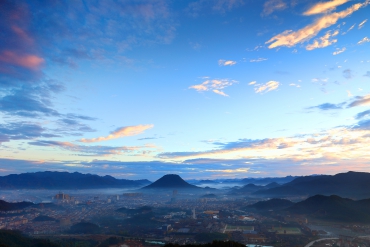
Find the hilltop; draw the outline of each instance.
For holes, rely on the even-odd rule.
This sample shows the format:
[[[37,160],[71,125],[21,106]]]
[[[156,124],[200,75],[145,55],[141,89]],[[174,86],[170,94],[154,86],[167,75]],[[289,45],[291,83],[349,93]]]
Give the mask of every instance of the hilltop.
[[[162,177],[151,184],[142,188],[143,189],[193,189],[191,190],[197,189],[201,189],[201,188],[194,185],[192,185],[183,180],[179,175],[173,174],[167,174]]]

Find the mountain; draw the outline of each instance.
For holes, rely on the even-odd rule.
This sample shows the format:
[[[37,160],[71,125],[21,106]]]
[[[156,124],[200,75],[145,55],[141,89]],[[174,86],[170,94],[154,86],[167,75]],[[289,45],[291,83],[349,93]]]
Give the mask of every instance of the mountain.
[[[283,199],[274,198],[269,200],[264,201],[260,201],[251,205],[248,206],[248,208],[253,208],[260,211],[277,210],[286,208],[290,207],[294,205],[294,203],[289,200]]]
[[[280,184],[284,184],[292,181],[295,179],[300,178],[300,176],[287,176],[285,177],[276,177],[258,178],[246,178],[241,180],[241,183],[246,184],[252,183],[258,185],[266,185],[274,182]]]
[[[0,211],[11,211],[20,210],[35,204],[29,202],[23,202],[11,203],[1,200],[0,201]]]
[[[350,199],[344,198],[334,195],[329,196],[319,195],[315,195],[303,201],[297,203],[290,207],[286,209],[284,209],[290,213],[297,214],[304,214],[314,218],[318,218],[324,220],[338,221],[345,222],[370,222],[370,199],[361,200],[355,201]]]
[[[194,185],[192,185],[183,180],[179,175],[173,174],[167,174],[151,184],[142,188],[143,189],[201,189],[201,188]]]
[[[252,184],[248,184],[243,186],[244,187],[239,188],[235,188],[229,193],[234,194],[248,194],[260,191],[262,191],[273,188],[281,186],[277,183],[275,181],[264,186]]]
[[[366,189],[370,187],[370,173],[360,172],[349,172],[345,173],[340,173],[332,176],[330,175],[324,175],[300,177],[295,179],[292,181],[281,186],[265,190],[261,190],[253,193],[254,195],[274,197],[295,196],[299,196],[306,195],[310,196],[318,194],[327,195],[335,194],[336,195],[355,198],[366,198],[370,197],[370,190]]]
[[[83,174],[76,172],[72,173],[64,172],[58,172],[44,171],[46,172],[41,172],[17,174],[13,174],[0,177],[0,189],[80,189],[113,188],[141,187],[148,184],[148,180],[136,180],[117,179],[111,176],[101,176],[90,174]]]

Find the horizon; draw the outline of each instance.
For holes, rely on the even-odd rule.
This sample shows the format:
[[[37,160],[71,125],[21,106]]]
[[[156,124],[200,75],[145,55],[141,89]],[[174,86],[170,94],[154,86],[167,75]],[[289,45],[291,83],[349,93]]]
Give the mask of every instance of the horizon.
[[[169,173],[176,173],[188,179],[218,179],[300,176],[315,174],[331,175],[348,171],[370,172],[370,59],[370,47],[369,0],[292,1],[288,0],[250,1],[246,0],[188,1],[141,0],[137,1],[80,1],[63,3],[27,0],[22,2],[4,1],[0,4],[3,19],[0,30],[3,35],[0,40],[0,176],[48,170],[87,173],[124,179],[153,179]]]

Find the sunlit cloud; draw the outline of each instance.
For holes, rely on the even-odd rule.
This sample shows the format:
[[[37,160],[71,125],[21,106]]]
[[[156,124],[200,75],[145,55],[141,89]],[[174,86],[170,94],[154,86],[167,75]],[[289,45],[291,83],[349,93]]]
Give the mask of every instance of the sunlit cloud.
[[[359,29],[363,28],[365,24],[368,20],[369,19],[365,19],[365,20],[361,22],[358,26]]]
[[[224,60],[220,59],[218,62],[219,65],[222,66],[232,66],[236,64],[238,62],[231,60]]]
[[[251,81],[253,82],[248,83],[248,85],[253,85],[257,83],[256,81]]]
[[[337,49],[334,53],[333,51],[333,55],[338,55],[344,52],[345,50],[346,52],[346,48],[344,46],[342,49],[338,48]]]
[[[15,65],[30,69],[35,70],[39,69],[42,64],[44,63],[44,59],[38,56],[29,54],[18,54],[12,51],[6,50],[7,51],[3,51],[0,55],[0,61],[3,62],[13,65]]]
[[[370,42],[370,39],[367,37],[365,37],[356,44],[360,44],[360,45],[365,43]]]
[[[211,91],[217,94],[224,96],[228,96],[227,94],[223,92],[223,89],[230,86],[238,82],[234,80],[224,79],[214,79],[212,80],[207,80],[202,83],[203,84],[194,85],[189,87],[190,89],[194,89],[199,92],[207,91]]]
[[[363,96],[357,96],[355,100],[351,102],[348,106],[349,108],[353,107],[366,105],[370,105],[370,94]]]
[[[267,44],[271,44],[267,47],[271,49],[282,46],[292,47],[299,43],[302,43],[316,36],[320,31],[337,23],[338,20],[346,17],[350,15],[361,8],[367,6],[370,2],[368,1],[362,3],[358,3],[353,5],[345,10],[338,12],[328,14],[323,16],[319,18],[313,23],[299,30],[294,32],[291,30],[287,30],[273,37],[265,43]]]
[[[336,7],[348,2],[350,0],[333,0],[325,2],[320,2],[314,5],[309,9],[305,12],[302,14],[307,16],[309,15],[312,15],[326,13],[335,9]]]
[[[150,129],[154,127],[154,125],[150,124],[149,125],[145,125],[129,126],[119,128],[111,133],[110,135],[106,136],[89,139],[84,139],[86,138],[81,139],[80,142],[89,143],[97,142],[106,141],[119,138],[138,135],[144,133],[144,131]]]
[[[331,45],[337,42],[337,39],[331,39],[331,37],[338,35],[339,31],[337,30],[332,33],[329,31],[323,36],[317,39],[315,39],[313,43],[306,46],[306,50],[312,50],[318,48],[323,48]]]
[[[256,85],[255,90],[256,93],[264,93],[272,91],[278,89],[278,88],[280,85],[280,83],[276,81],[270,81],[266,83],[261,85]]]

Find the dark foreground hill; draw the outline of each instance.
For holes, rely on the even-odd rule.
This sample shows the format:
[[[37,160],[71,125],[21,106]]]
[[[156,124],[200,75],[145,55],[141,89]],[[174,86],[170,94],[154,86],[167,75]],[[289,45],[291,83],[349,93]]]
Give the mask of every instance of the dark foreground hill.
[[[231,247],[229,246],[238,247],[244,247],[245,245],[232,241],[213,241],[212,243],[202,244],[191,244],[181,245],[175,244],[169,243],[171,244],[167,244],[163,247]]]
[[[310,176],[297,178],[292,181],[281,186],[265,190],[261,190],[253,193],[253,195],[274,197],[297,196],[305,195],[310,196],[318,194],[327,195],[331,195],[333,194],[346,197],[365,198],[370,197],[370,177],[370,173],[360,172],[349,172],[345,173],[342,173],[331,176],[330,175]]]
[[[290,213],[297,214],[302,214],[307,215],[311,217],[316,218],[323,220],[337,221],[344,222],[353,222],[370,223],[370,199],[361,200],[355,201],[350,199],[344,198],[334,195],[330,196],[316,195],[303,201],[297,203],[290,207],[286,209],[284,209]]]
[[[29,202],[23,202],[11,203],[1,200],[0,201],[0,211],[11,211],[20,210],[30,206],[34,205],[33,203]]]
[[[167,189],[177,189],[188,190],[201,189],[201,188],[194,185],[192,185],[183,180],[179,175],[173,174],[167,174],[162,177],[151,184],[142,188],[143,189],[162,189],[160,190]]]
[[[24,246],[31,247],[60,247],[60,245],[50,242],[50,240],[32,238],[22,235],[21,232],[9,230],[0,230],[0,246],[13,247],[26,247]]]
[[[248,208],[252,208],[257,210],[260,211],[278,210],[288,208],[294,205],[294,203],[289,200],[283,199],[273,198],[275,199],[272,199],[264,201],[260,201],[251,205],[248,206]]]
[[[7,176],[0,177],[0,188],[3,189],[86,189],[109,188],[118,188],[141,187],[151,182],[145,180],[136,180],[117,179],[111,176],[101,176],[90,174],[83,174],[76,172],[72,173],[64,172],[54,172],[47,171],[43,172],[29,173],[7,175]]]

